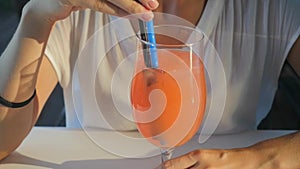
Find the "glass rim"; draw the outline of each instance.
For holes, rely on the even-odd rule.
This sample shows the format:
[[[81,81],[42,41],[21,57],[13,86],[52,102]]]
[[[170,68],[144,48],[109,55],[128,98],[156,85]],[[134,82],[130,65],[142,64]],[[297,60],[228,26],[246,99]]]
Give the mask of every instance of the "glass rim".
[[[136,34],[136,37],[144,44],[152,46],[156,46],[158,48],[162,47],[167,48],[175,48],[190,47],[198,43],[204,39],[204,33],[198,29],[196,29],[192,27],[181,25],[173,25],[169,24],[167,25],[156,25],[155,24],[154,29],[160,27],[180,27],[186,29],[191,30],[191,32],[196,32],[201,34],[201,37],[197,40],[194,41],[190,43],[176,44],[166,44],[158,43],[156,42],[155,44],[151,42],[143,40],[141,37],[140,33],[140,29]]]

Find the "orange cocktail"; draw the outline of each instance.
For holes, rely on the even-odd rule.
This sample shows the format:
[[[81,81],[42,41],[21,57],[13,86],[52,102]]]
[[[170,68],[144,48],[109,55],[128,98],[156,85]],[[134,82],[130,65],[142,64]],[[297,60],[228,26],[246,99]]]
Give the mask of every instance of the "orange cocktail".
[[[200,58],[192,52],[174,49],[157,50],[160,67],[156,68],[148,68],[144,66],[141,58],[137,58],[137,72],[132,80],[131,93],[131,100],[133,108],[134,117],[136,121],[138,129],[142,135],[155,145],[162,148],[170,148],[179,146],[185,143],[192,138],[199,128],[203,118],[205,110],[206,94],[205,69]]]

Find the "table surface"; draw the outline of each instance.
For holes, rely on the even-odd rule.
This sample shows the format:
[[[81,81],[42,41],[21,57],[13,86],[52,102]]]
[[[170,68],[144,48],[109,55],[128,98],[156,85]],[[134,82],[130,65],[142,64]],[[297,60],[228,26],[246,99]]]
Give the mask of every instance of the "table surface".
[[[110,168],[115,169],[154,168],[159,165],[160,159],[157,149],[146,141],[138,142],[123,142],[116,138],[113,131],[101,130],[94,130],[91,132],[87,132],[83,130],[54,127],[35,127],[17,150],[4,160],[0,162],[0,169],[79,169]],[[223,135],[215,135],[210,137],[205,143],[201,144],[198,143],[198,136],[195,136],[191,141],[175,150],[174,156],[182,155],[192,150],[200,148],[234,148],[248,146],[262,140],[279,136],[293,132],[291,131],[258,131],[246,131],[235,134]],[[127,136],[139,138],[139,134],[136,132],[124,132],[123,134]],[[92,134],[99,136],[105,137],[106,142],[100,143]],[[132,154],[141,154],[135,157]],[[130,152],[129,155],[125,153]]]

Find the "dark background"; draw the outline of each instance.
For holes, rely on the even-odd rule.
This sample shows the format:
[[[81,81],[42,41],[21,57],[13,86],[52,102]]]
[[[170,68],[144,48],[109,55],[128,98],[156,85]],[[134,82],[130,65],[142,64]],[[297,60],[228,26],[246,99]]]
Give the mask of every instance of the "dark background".
[[[288,63],[285,63],[282,70],[279,80],[278,90],[277,90],[273,105],[267,117],[259,124],[258,129],[300,129],[300,78]],[[0,53],[2,53],[12,36],[17,26],[21,12],[21,8],[28,0],[0,0]],[[65,126],[65,115],[62,90],[59,84],[58,84],[49,99],[45,106],[39,119],[36,125],[41,126]]]

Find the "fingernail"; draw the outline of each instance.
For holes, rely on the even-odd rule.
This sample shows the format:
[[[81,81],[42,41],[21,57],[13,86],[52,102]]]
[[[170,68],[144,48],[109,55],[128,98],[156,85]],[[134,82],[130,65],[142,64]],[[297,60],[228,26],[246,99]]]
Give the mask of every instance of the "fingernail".
[[[148,4],[149,8],[154,9],[158,7],[159,3],[158,2],[154,0],[150,0],[149,2],[148,0]]]
[[[147,12],[142,14],[142,19],[146,21],[147,21],[151,20],[154,16],[152,12]]]

